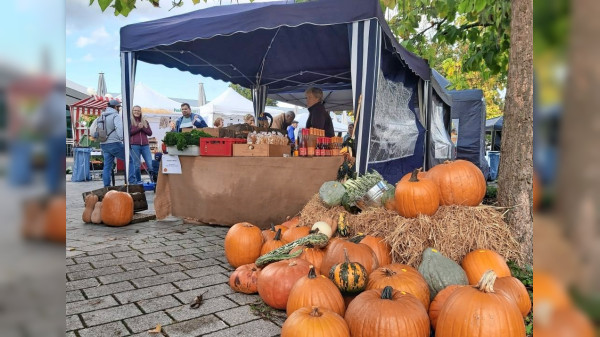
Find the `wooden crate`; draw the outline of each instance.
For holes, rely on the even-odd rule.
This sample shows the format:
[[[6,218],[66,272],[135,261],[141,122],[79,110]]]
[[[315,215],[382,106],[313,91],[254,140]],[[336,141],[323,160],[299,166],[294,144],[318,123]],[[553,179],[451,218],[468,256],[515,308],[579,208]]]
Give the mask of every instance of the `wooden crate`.
[[[261,144],[233,144],[233,156],[246,157],[283,157],[285,154],[290,155],[291,151],[290,145],[283,145]]]
[[[224,128],[218,128],[206,127],[208,128],[203,128],[197,129],[211,135],[212,136],[216,138],[235,138],[236,134],[237,133],[233,130],[228,129]]]
[[[134,212],[148,210],[148,206],[143,185],[129,185],[129,193],[132,197],[134,202]],[[120,185],[118,186],[111,186],[102,188],[87,192],[82,193],[83,200],[85,201],[85,197],[89,194],[94,194],[98,196],[99,201],[102,201],[106,193],[111,190],[115,190],[123,192],[127,192],[127,185]]]

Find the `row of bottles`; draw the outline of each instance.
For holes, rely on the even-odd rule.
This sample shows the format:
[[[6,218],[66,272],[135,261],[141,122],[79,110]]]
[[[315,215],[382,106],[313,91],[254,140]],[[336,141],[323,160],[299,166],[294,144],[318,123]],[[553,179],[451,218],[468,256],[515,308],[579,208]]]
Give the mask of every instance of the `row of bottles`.
[[[338,156],[342,146],[342,137],[313,137],[316,135],[311,135],[312,130],[304,128],[306,129],[301,129],[299,133],[296,147],[297,151],[293,151],[295,156],[309,157],[316,156]]]

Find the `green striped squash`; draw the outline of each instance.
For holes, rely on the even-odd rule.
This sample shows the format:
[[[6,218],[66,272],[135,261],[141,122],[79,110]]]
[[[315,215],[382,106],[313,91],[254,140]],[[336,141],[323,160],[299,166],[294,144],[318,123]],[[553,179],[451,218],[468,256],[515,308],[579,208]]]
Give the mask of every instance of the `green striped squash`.
[[[368,279],[368,274],[364,266],[357,262],[350,262],[346,248],[344,248],[345,262],[333,265],[329,273],[329,277],[338,288],[343,292],[348,294],[361,292],[366,288]]]

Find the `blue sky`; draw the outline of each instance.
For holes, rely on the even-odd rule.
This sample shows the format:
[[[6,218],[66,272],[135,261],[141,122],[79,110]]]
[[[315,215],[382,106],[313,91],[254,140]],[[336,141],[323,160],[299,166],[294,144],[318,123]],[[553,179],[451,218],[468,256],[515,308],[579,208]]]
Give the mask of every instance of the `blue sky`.
[[[116,18],[110,7],[103,13],[97,4],[97,0],[90,8],[88,0],[66,0],[66,55],[65,59],[66,67],[66,78],[88,88],[96,89],[98,80],[98,73],[104,72],[108,92],[120,92],[121,86],[121,81],[119,47],[119,29],[123,26],[130,24],[179,14],[212,6],[218,5],[219,1],[211,0],[206,4],[202,1],[197,5],[193,5],[191,0],[184,0],[184,6],[170,10],[171,0],[161,0],[162,8],[153,8],[148,1],[137,1],[137,8],[131,12],[127,18],[120,16]],[[158,65],[152,65],[138,61],[136,75],[136,83],[141,82],[165,96],[194,99],[198,99],[198,83],[203,82],[207,100],[212,100],[228,87],[228,83],[199,76]],[[226,0],[222,4],[230,4]]]

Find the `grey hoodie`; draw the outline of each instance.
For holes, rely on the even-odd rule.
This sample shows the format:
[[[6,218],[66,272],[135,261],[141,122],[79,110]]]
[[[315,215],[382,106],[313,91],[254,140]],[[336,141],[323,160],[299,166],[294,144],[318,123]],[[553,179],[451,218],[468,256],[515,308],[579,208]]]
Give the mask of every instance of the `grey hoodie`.
[[[103,118],[105,118],[106,122],[106,131],[110,134],[105,142],[100,143],[102,144],[106,144],[119,142],[123,142],[123,126],[121,116],[117,110],[111,107],[107,107],[102,114]],[[114,132],[110,133],[114,129]]]

